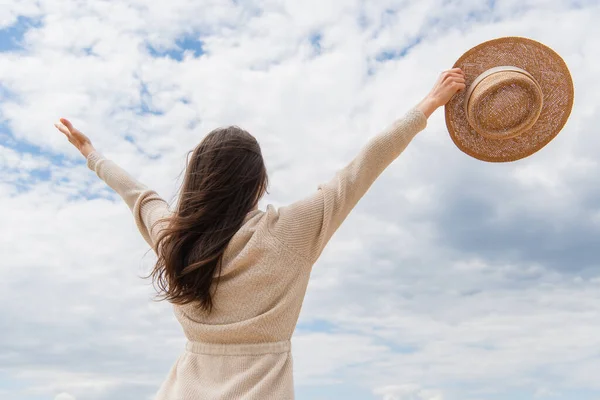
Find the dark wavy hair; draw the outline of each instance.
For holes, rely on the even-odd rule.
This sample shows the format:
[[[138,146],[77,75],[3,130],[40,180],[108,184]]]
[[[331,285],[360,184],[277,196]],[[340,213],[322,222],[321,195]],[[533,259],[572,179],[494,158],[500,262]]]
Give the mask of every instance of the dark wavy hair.
[[[260,147],[256,139],[249,133],[237,127],[219,128],[209,133],[191,153],[184,178],[177,207],[160,234],[154,249],[158,258],[151,275],[162,299],[181,305],[195,302],[209,313],[213,307],[213,298],[221,271],[223,254],[232,237],[240,229],[247,214],[255,208],[268,186],[268,178]]]

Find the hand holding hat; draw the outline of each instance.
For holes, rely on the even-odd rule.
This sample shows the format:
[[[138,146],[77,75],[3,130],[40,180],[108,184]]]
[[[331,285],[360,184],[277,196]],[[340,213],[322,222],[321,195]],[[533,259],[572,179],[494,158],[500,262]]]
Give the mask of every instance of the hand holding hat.
[[[453,68],[453,69],[443,72],[429,94],[418,104],[417,108],[423,112],[427,118],[438,108],[445,105],[458,91],[465,89],[465,78],[464,74],[460,68]]]

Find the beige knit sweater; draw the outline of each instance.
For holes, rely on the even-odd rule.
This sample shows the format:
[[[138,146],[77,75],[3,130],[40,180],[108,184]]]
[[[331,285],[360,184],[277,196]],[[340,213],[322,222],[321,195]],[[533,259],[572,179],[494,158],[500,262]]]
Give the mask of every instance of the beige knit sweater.
[[[302,305],[311,270],[326,244],[353,208],[387,166],[398,157],[417,133],[426,127],[427,119],[421,111],[414,109],[369,142],[355,159],[311,195],[293,204],[277,209],[270,205],[264,211],[256,210],[248,214],[242,227],[232,239],[224,255],[221,281],[214,298],[214,310],[209,314],[199,311],[193,306],[174,306],[174,312],[188,340],[185,350],[177,360],[157,394],[156,400],[243,399],[258,399],[290,400],[294,398],[291,347],[290,342]],[[152,245],[161,226],[150,229],[154,222],[170,213],[168,205],[157,193],[138,182],[113,162],[94,151],[88,158],[88,166],[123,198],[132,211],[136,224],[144,239]]]

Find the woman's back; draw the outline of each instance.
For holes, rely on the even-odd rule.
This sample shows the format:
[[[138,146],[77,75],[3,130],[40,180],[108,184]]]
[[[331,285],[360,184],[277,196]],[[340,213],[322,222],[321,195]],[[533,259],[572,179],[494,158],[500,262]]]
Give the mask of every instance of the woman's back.
[[[175,315],[182,326],[188,341],[185,352],[181,355],[158,393],[157,400],[186,399],[292,399],[294,395],[293,388],[293,375],[290,340],[296,324],[310,273],[310,265],[268,233],[268,225],[276,216],[271,208],[266,212],[258,211],[250,213],[242,228],[235,234],[224,254],[222,270],[214,297],[214,306],[210,313],[192,304],[174,306]]]
[[[298,319],[312,267],[339,226],[385,168],[398,157],[415,135],[426,127],[427,117],[420,109],[414,109],[369,142],[354,160],[311,195],[291,205],[277,209],[269,205],[265,212],[256,210],[246,214],[239,228],[228,241],[221,258],[220,271],[214,275],[211,288],[212,308],[203,307],[201,301],[174,304],[174,310],[188,340],[185,351],[176,362],[158,393],[157,400],[228,399],[294,399],[292,364],[290,340]],[[172,227],[169,221],[179,216],[170,213],[167,203],[155,192],[136,181],[114,163],[94,151],[88,158],[88,166],[123,198],[132,210],[137,226],[145,240],[160,254],[160,241]],[[182,231],[183,238],[196,233]],[[193,254],[198,249],[190,248],[188,253]],[[180,259],[174,260],[184,267]]]
[[[249,214],[243,226],[233,237],[223,256],[223,265],[214,296],[214,306],[210,313],[192,304],[174,306],[176,315],[181,324],[188,339],[194,341],[222,344],[270,343],[290,340],[294,330],[308,282],[311,266],[308,261],[289,248],[270,232],[269,225],[277,225],[278,213],[270,206],[266,212],[254,211]]]
[[[269,205],[266,211],[254,210],[247,215],[242,226],[231,239],[223,255],[221,271],[214,283],[213,306],[210,312],[194,303],[174,306],[175,313],[189,341],[185,352],[176,363],[160,391],[157,400],[206,398],[233,399],[293,399],[293,378],[290,340],[296,326],[312,268],[327,243],[346,217],[380,174],[405,148],[416,133],[425,128],[427,119],[422,112],[413,109],[409,114],[371,141],[355,159],[312,195],[291,205],[277,209]],[[152,226],[152,220],[137,225]],[[146,232],[149,243],[153,243],[150,232]],[[154,236],[159,235],[160,227],[156,228]]]

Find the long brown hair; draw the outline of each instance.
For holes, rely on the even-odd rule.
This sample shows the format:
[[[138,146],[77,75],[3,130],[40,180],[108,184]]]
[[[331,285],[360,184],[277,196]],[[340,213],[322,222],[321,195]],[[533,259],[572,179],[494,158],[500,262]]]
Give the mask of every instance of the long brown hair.
[[[151,275],[161,294],[161,298],[180,305],[197,302],[200,307],[210,312],[213,305],[213,280],[217,279],[214,290],[218,284],[218,278],[221,274],[222,256],[230,240],[241,227],[246,216],[255,206],[267,188],[268,178],[260,147],[255,138],[247,132],[237,127],[219,128],[209,133],[193,151],[185,173],[177,208],[160,234],[155,247],[158,258]]]

